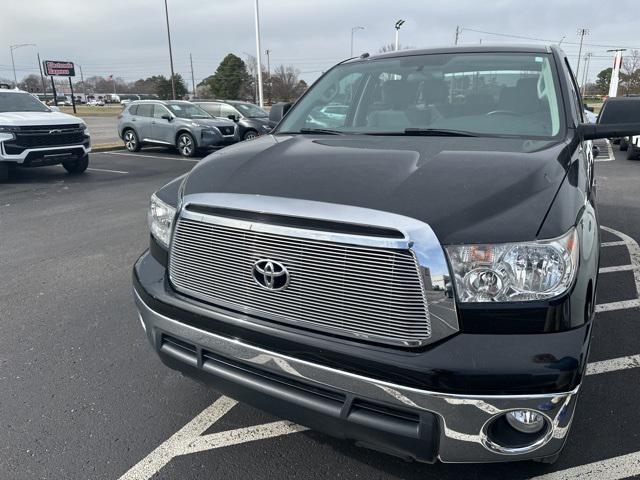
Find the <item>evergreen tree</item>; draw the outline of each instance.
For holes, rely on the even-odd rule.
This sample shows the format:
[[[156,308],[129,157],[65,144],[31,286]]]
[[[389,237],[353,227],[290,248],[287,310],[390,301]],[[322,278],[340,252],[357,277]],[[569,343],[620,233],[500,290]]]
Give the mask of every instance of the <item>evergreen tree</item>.
[[[221,62],[214,75],[207,77],[199,85],[209,87],[215,98],[224,99],[240,99],[246,90],[246,85],[251,83],[251,79],[247,71],[245,63],[238,57],[232,54],[228,54]]]

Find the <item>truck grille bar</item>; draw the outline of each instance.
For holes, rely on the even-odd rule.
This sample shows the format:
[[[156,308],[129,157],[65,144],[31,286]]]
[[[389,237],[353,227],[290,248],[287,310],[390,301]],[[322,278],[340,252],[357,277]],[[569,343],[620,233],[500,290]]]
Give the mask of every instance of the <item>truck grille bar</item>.
[[[419,268],[412,252],[408,250],[374,247],[281,235],[214,223],[216,217],[209,217],[207,222],[180,217],[175,228],[169,263],[170,280],[176,290],[206,302],[238,310],[269,320],[328,333],[381,343],[408,346],[424,345],[431,335],[430,317]],[[254,279],[254,265],[261,260],[274,261],[286,266],[290,279],[286,288],[276,291],[265,288]]]

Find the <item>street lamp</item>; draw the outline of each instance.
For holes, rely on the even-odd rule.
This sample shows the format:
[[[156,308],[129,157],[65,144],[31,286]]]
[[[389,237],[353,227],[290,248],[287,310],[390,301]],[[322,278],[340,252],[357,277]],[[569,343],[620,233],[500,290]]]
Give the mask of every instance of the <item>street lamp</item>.
[[[29,44],[19,44],[11,45],[9,46],[11,55],[12,64],[14,80],[14,87],[18,88],[17,87],[17,79],[15,65],[13,52],[17,49],[30,46],[37,47],[37,45],[32,43],[27,43]]]
[[[174,74],[174,70],[172,54],[171,38],[170,33],[169,18],[167,0],[165,0],[165,10],[167,31],[169,51],[170,62],[171,74],[172,98],[174,101],[176,98],[176,94]],[[115,79],[114,81],[114,89],[115,87]]]
[[[406,21],[401,19],[397,21],[395,25],[396,32],[395,41],[395,50],[397,51],[399,48],[399,31],[401,27],[405,22]]]
[[[363,30],[366,28],[362,26],[351,27],[351,38],[350,57],[353,57],[354,43],[354,33],[359,30]]]

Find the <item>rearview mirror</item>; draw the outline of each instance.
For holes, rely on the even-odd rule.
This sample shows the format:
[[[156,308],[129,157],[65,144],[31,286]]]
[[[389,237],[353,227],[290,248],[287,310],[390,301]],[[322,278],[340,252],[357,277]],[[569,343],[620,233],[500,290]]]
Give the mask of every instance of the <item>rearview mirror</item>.
[[[628,97],[614,97],[606,100],[603,105],[596,124],[580,124],[578,131],[582,138],[586,140],[604,138],[610,138],[640,135],[640,98]]]
[[[284,117],[291,107],[293,103],[280,102],[273,105],[270,110],[269,115],[269,122],[271,126],[275,126]]]

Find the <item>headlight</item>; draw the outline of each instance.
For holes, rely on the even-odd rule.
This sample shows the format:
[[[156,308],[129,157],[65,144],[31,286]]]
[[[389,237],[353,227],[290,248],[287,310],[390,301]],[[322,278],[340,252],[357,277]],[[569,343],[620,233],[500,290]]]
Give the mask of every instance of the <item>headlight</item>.
[[[176,209],[170,206],[161,200],[154,193],[151,198],[150,207],[148,218],[149,226],[151,234],[157,239],[160,244],[167,248],[169,247],[171,235],[173,220],[175,216]]]
[[[568,233],[557,239],[508,244],[463,245],[446,247],[453,271],[458,298],[462,302],[496,302],[525,301],[552,298],[565,292],[572,284],[578,268],[578,237],[574,227]]]
[[[16,136],[12,133],[7,133],[0,131],[0,142],[1,142],[9,140],[13,140],[15,137]]]

